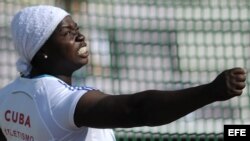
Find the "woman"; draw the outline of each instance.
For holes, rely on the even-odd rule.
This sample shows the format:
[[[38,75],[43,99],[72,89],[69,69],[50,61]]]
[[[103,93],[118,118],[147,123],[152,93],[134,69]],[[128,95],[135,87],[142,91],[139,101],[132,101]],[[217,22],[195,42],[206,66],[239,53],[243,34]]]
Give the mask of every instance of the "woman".
[[[180,118],[192,112],[197,109],[214,102],[227,100],[236,96],[240,96],[245,86],[246,72],[241,68],[235,68],[224,71],[216,77],[216,79],[210,83],[185,89],[173,91],[153,90],[147,90],[132,94],[114,95],[106,94],[92,87],[80,87],[72,86],[72,73],[88,63],[88,58],[89,54],[86,47],[85,37],[79,32],[79,28],[70,15],[62,9],[53,6],[39,5],[25,8],[15,15],[11,24],[13,40],[17,51],[20,57],[17,63],[17,69],[21,73],[21,77],[19,77],[0,91],[0,127],[2,131],[1,138],[5,138],[9,141],[14,140],[32,140],[43,141],[48,140],[71,141],[114,141],[115,139],[113,132],[110,128],[123,128],[143,126],[154,126],[167,124]]]

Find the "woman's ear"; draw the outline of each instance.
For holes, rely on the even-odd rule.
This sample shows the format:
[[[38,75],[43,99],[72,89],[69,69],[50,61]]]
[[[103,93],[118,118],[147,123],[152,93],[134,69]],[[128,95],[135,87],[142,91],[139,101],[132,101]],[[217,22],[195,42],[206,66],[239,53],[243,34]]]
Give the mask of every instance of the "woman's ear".
[[[37,58],[43,60],[44,59],[48,59],[48,52],[46,48],[46,46],[43,46],[37,53],[36,55],[39,57]]]
[[[31,62],[32,66],[34,66],[34,67],[38,65],[42,65],[40,64],[46,62],[46,61],[48,58],[49,57],[47,51],[45,50],[47,50],[45,45],[36,53]]]
[[[47,42],[45,42],[45,43],[38,52],[40,57],[42,58],[40,59],[48,59],[48,56],[49,52],[48,54],[49,50],[48,52],[49,44],[49,38]]]

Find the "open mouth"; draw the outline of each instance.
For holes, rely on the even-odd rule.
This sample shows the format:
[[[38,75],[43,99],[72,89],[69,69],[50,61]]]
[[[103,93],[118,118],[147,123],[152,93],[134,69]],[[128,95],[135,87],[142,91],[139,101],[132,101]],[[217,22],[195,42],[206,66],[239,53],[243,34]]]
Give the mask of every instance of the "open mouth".
[[[81,47],[78,51],[78,55],[83,55],[88,53],[87,47]]]

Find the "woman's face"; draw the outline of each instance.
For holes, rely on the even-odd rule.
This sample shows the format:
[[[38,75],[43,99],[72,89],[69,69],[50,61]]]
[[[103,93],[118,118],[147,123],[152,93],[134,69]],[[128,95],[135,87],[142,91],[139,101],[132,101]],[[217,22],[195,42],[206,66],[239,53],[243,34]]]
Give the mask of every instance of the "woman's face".
[[[89,54],[87,50],[87,45],[85,41],[85,37],[79,32],[79,28],[77,24],[75,23],[71,17],[72,16],[66,16],[60,23],[55,30],[49,39],[48,39],[46,48],[49,61],[51,61],[54,66],[55,64],[57,69],[61,69],[73,71],[80,68],[88,63],[88,58]]]

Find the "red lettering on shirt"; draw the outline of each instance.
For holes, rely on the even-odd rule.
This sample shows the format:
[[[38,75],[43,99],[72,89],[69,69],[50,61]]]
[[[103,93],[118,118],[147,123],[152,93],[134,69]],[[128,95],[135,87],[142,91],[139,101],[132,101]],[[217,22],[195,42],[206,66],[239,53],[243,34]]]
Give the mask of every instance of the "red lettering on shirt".
[[[5,112],[5,120],[9,122],[10,120],[9,115],[11,112],[12,111],[8,110]]]
[[[6,136],[14,137],[15,138],[19,140],[28,141],[34,141],[35,139],[32,135],[22,132],[19,131],[14,129],[12,130],[13,129],[3,128],[3,130]]]
[[[29,128],[31,127],[30,118],[30,116],[28,115],[23,114],[25,113],[15,112],[17,111],[6,110],[5,113],[5,120],[8,122],[19,123],[17,124],[23,125]]]
[[[27,116],[26,121],[25,119],[25,124],[24,125],[30,128],[31,127],[30,120],[30,116]]]

